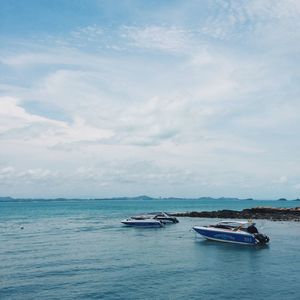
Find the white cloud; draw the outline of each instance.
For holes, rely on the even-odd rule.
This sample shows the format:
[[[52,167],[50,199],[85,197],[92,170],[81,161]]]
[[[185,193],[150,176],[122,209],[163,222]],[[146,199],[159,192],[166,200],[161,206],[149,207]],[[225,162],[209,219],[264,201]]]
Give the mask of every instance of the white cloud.
[[[100,168],[90,167],[92,168],[79,167],[76,171],[74,176],[79,180],[98,182],[104,186],[113,185],[116,183],[121,184],[128,184],[136,185],[134,184],[155,185],[163,181],[165,185],[172,185],[188,180],[194,182],[196,178],[189,170],[181,170],[177,168],[164,165],[159,165],[153,161],[149,160],[139,161],[127,161],[117,160],[113,162],[102,163]]]
[[[58,121],[28,113],[17,103],[17,100],[11,97],[2,97],[0,100],[0,132],[4,140],[10,140],[21,139],[25,141],[35,143],[52,146],[61,143],[68,143],[84,141],[98,141],[113,136],[113,131],[97,128],[89,125],[82,119],[74,116],[74,120],[70,125],[66,122]]]
[[[4,167],[3,166],[0,170],[0,180],[2,181],[6,179],[10,179],[14,175],[15,171],[14,167],[8,166]]]
[[[16,50],[13,54],[9,53],[5,53],[0,56],[0,61],[2,64],[17,68],[31,67],[38,67],[39,65],[46,66],[72,66],[78,67],[83,66],[91,68],[98,64],[105,64],[105,60],[93,55],[86,53],[81,52],[77,49],[69,46],[64,47],[58,46],[51,47],[47,45],[31,43],[21,52]],[[84,58],[85,64],[82,63]]]
[[[274,182],[277,183],[282,184],[286,184],[288,181],[288,177],[284,175],[282,176],[281,176]]]
[[[158,97],[154,97],[148,101],[136,106],[130,107],[121,114],[119,123],[120,141],[122,143],[146,145],[158,144],[165,140],[172,139],[182,132],[184,126],[184,122],[188,120],[192,113],[188,103],[183,99],[166,99]]]
[[[27,169],[23,170],[17,169],[11,166],[7,166],[0,168],[0,185],[14,185],[17,183],[15,182],[22,183],[27,183],[47,181],[51,181],[57,179],[57,178],[62,175],[57,171],[52,171],[48,169]]]
[[[297,38],[299,39],[299,28],[300,24],[299,20],[300,12],[300,8],[299,1],[295,0],[280,0],[276,1],[270,0],[261,1],[261,0],[244,1],[240,2],[232,0],[221,0],[214,4],[219,7],[207,18],[202,21],[197,31],[205,37],[212,38],[218,40],[233,40],[239,43],[242,40],[252,42],[247,44],[249,46],[254,42],[267,45],[271,42],[287,43],[291,38],[295,43]]]
[[[176,23],[149,22],[132,26],[124,24],[118,29],[101,28],[95,25],[74,29],[67,36],[56,35],[40,44],[29,40],[27,47],[1,50],[2,71],[6,74],[1,93],[10,96],[0,98],[0,139],[3,145],[0,150],[0,175],[13,185],[22,181],[24,190],[32,192],[24,179],[28,177],[31,183],[41,179],[56,185],[55,173],[62,180],[58,191],[63,194],[70,190],[77,195],[122,194],[156,192],[166,196],[170,193],[185,196],[232,194],[237,188],[239,194],[271,195],[279,185],[292,195],[299,171],[297,161],[299,145],[298,97],[299,91],[295,82],[299,72],[295,53],[299,46],[297,29],[298,3],[291,1],[255,1],[239,4],[235,1],[217,1],[221,6],[210,15],[200,17],[192,24],[184,21]],[[54,106],[62,117],[56,119],[46,110]],[[190,11],[182,3],[185,13]],[[296,30],[290,31],[294,22]],[[22,160],[25,152],[27,160]]]
[[[77,39],[81,39],[91,41],[95,41],[97,40],[104,35],[104,31],[101,27],[94,25],[90,26],[89,26],[78,28],[78,29],[71,32],[71,36]]]
[[[20,106],[18,104],[16,99],[12,97],[0,97],[0,133],[3,133],[9,130],[19,128],[23,128],[31,124],[44,123],[54,126],[61,126],[64,124],[61,122],[52,120],[42,117],[26,113],[26,111]]]
[[[134,46],[147,49],[158,50],[170,52],[183,52],[191,46],[192,40],[192,32],[181,28],[174,27],[150,26],[142,28],[138,27],[128,26],[124,26],[122,29],[122,37],[128,39]]]
[[[247,11],[248,15],[253,18],[260,18],[267,19],[265,18],[284,19],[297,18],[300,14],[300,6],[299,1],[295,0],[281,0],[277,1],[267,0],[264,1],[257,0],[253,1],[248,1],[245,7],[245,11]]]

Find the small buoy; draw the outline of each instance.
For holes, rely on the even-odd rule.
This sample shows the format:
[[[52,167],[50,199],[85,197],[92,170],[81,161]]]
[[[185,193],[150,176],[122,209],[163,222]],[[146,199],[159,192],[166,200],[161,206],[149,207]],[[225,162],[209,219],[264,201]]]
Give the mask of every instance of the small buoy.
[[[22,227],[21,225],[20,229],[24,229],[23,225]]]

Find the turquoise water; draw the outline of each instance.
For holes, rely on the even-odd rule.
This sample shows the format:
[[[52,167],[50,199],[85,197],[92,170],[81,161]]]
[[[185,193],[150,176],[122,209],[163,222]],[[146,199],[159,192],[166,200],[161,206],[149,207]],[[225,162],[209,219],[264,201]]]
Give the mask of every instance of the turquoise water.
[[[239,209],[261,205],[287,207],[300,206],[298,202],[259,201],[175,200],[111,200],[41,201],[0,202],[0,299],[300,299],[299,287],[300,283],[300,224],[295,222],[273,222],[261,220],[257,221],[258,227],[272,239],[268,247],[259,248],[205,241],[190,231],[192,226],[211,223],[217,221],[210,219],[179,218],[180,223],[159,229],[131,228],[123,227],[119,220],[134,214],[153,211],[178,211],[228,209]]]

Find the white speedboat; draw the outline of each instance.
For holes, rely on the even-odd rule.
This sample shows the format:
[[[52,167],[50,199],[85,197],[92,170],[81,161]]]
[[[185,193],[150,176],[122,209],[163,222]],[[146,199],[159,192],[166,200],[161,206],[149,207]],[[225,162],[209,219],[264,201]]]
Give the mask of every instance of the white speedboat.
[[[164,225],[161,221],[151,218],[136,219],[134,218],[128,218],[122,221],[121,221],[124,225],[138,227],[163,227]]]
[[[171,216],[168,214],[164,212],[162,212],[157,214],[156,214],[153,218],[157,220],[159,220],[166,224],[169,223],[179,223],[178,219],[175,217]]]
[[[269,242],[269,237],[261,233],[260,234],[252,221],[243,222],[241,221],[222,221],[215,225],[201,226],[197,226],[193,227],[193,230],[200,234],[203,237],[210,240],[240,244],[248,244],[250,245],[265,244]]]
[[[142,215],[132,216],[131,219],[138,220],[142,220],[151,218],[152,219],[158,220],[165,224],[178,223],[179,223],[178,219],[177,218],[170,215],[165,212],[153,212]]]

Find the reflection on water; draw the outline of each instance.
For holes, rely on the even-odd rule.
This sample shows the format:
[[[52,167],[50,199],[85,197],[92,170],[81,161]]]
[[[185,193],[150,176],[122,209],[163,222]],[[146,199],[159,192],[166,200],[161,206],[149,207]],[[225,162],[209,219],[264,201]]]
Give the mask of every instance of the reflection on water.
[[[219,242],[205,239],[200,237],[196,237],[195,240],[196,240],[196,244],[198,244],[202,247],[207,247],[216,248],[221,251],[237,251],[250,252],[254,252],[262,250],[266,250],[269,249],[270,245],[269,244],[259,245],[248,245],[236,244],[225,242]]]

